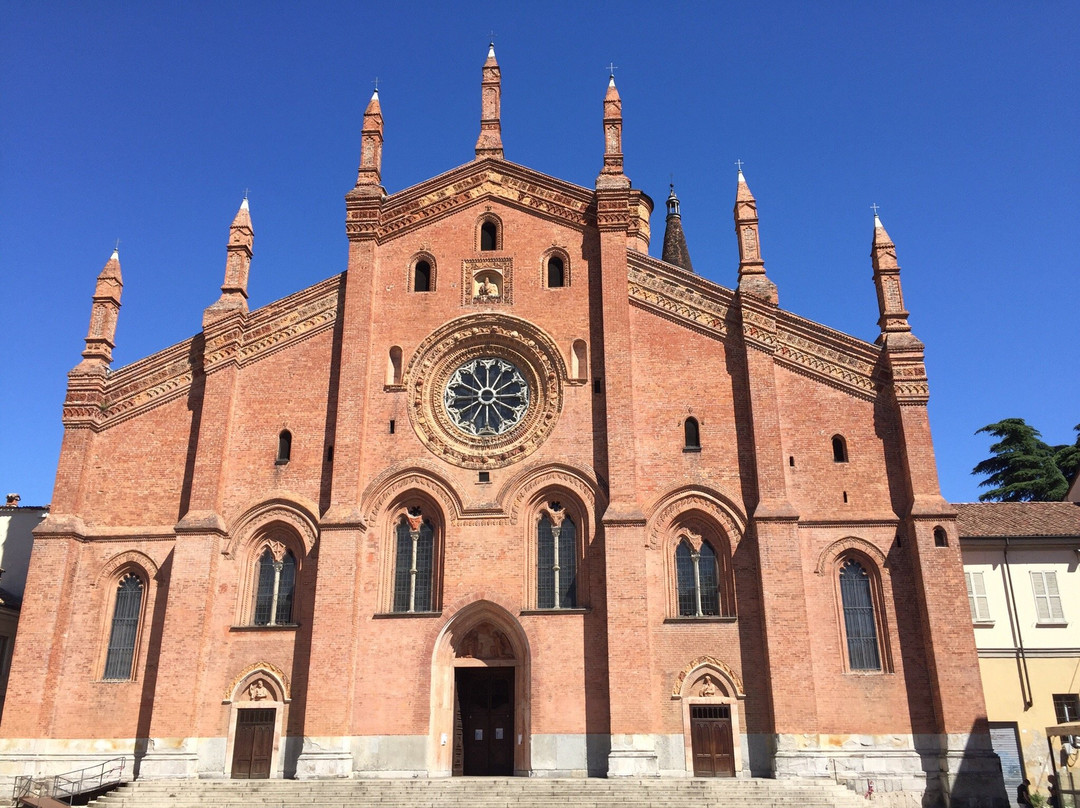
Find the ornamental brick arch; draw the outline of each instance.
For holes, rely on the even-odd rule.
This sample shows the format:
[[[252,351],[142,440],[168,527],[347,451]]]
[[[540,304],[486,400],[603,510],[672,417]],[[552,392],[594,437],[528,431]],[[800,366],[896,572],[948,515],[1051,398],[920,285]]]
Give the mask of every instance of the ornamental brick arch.
[[[842,555],[852,552],[865,557],[884,575],[890,575],[890,570],[886,565],[887,559],[885,553],[870,541],[857,537],[845,537],[831,543],[823,549],[819,555],[815,571],[819,575],[823,575],[833,567],[837,559]]]
[[[318,536],[318,505],[300,495],[289,492],[271,492],[267,497],[251,505],[234,520],[229,529],[229,537],[224,544],[222,553],[230,558],[248,549],[276,530],[284,531],[299,540],[300,555],[306,556],[312,551]]]
[[[695,659],[686,665],[674,679],[671,695],[671,699],[679,699],[691,696],[696,688],[702,684],[705,676],[709,675],[717,680],[727,695],[743,700],[746,696],[742,679],[737,672],[726,663],[715,657],[706,655]]]
[[[158,565],[149,555],[137,550],[129,550],[115,554],[107,559],[100,567],[92,585],[96,588],[100,586],[103,581],[111,581],[118,577],[118,573],[125,568],[135,568],[145,576],[150,581],[156,580],[159,569]]]
[[[731,552],[734,553],[746,531],[747,517],[735,503],[737,501],[718,490],[699,486],[687,486],[675,490],[661,497],[646,511],[648,528],[649,546],[654,549],[665,545],[665,538],[669,538],[680,522],[690,518],[695,512],[702,518],[715,524],[725,535],[729,543]]]
[[[588,513],[589,520],[595,522],[597,513],[602,513],[607,501],[598,483],[595,472],[590,468],[583,468],[561,463],[542,463],[527,466],[510,479],[499,491],[496,500],[508,514],[512,524],[517,524],[522,514],[543,490],[560,488],[570,491],[581,503]]]
[[[429,500],[442,511],[446,520],[456,522],[464,516],[464,506],[453,484],[443,476],[442,472],[434,465],[422,462],[412,462],[392,466],[373,480],[361,495],[361,512],[365,514],[368,526],[378,526],[392,509],[387,503],[398,501],[405,492],[412,491]]]

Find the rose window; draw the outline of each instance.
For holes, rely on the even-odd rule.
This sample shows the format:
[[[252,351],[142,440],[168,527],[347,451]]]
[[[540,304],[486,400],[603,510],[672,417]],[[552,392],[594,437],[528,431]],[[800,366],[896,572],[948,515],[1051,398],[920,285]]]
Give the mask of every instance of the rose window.
[[[509,362],[495,357],[482,357],[467,362],[453,372],[446,384],[444,395],[444,407],[455,427],[470,435],[481,436],[502,435],[521,421],[529,406],[529,387],[518,368]]]

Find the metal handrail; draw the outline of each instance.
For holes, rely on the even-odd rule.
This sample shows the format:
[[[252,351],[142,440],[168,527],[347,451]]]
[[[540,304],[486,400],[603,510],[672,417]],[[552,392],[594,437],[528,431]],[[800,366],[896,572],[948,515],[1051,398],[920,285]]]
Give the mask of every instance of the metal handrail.
[[[70,802],[76,796],[87,792],[100,790],[123,782],[123,774],[126,758],[122,757],[108,760],[93,766],[48,777],[16,776],[12,799],[16,806],[29,795],[44,797]]]

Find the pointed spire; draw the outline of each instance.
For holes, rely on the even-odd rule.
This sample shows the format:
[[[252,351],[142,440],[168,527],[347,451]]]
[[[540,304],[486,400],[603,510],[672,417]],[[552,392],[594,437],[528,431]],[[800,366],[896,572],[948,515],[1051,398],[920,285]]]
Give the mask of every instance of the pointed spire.
[[[756,200],[751,192],[741,169],[741,161],[737,161],[738,169],[736,199],[734,209],[735,226],[739,251],[739,289],[750,293],[774,303],[778,302],[776,286],[766,275],[764,261],[761,255]]]
[[[692,266],[681,221],[679,201],[674,191],[674,187],[672,182],[667,200],[667,212],[665,232],[663,244],[662,260],[693,272]]]
[[[476,160],[488,157],[503,159],[503,147],[501,139],[500,107],[501,103],[501,72],[495,57],[494,45],[491,41],[486,60],[482,69],[482,101],[480,133],[475,148]]]
[[[112,359],[112,350],[115,346],[115,333],[123,285],[120,262],[117,247],[113,252],[98,276],[93,297],[90,322],[82,355],[84,359],[80,366],[108,366]]]
[[[379,99],[378,89],[376,87],[364,112],[361,137],[361,154],[356,186],[380,186],[381,180],[381,161],[383,142],[383,119]]]
[[[601,176],[625,178],[624,171],[622,145],[622,106],[612,67],[607,89],[604,100],[604,115],[603,122],[605,143],[604,160]]]
[[[253,228],[248,199],[246,194],[230,226],[224,282],[221,287],[221,297],[204,311],[203,327],[230,313],[236,311],[247,312],[248,282],[250,264],[253,253]]]
[[[878,324],[883,334],[912,331],[907,319],[909,314],[904,305],[900,280],[900,268],[897,261],[895,246],[881,222],[875,204],[874,227],[871,255],[874,281],[876,289],[880,314]]]

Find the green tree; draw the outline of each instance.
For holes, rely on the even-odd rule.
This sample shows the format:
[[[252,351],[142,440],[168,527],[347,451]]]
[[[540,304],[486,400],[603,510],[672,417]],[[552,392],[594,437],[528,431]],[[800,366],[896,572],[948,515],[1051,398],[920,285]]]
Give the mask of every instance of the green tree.
[[[1040,432],[1020,418],[1008,418],[979,429],[976,434],[986,433],[1000,439],[989,448],[993,456],[977,464],[971,473],[975,475],[983,475],[987,478],[979,483],[980,487],[992,487],[978,497],[980,501],[1020,502],[1025,501],[1062,501],[1068,489],[1068,479],[1057,461],[1059,456],[1066,464],[1078,460],[1071,450],[1076,449],[1080,455],[1080,448],[1066,446],[1052,447],[1043,441]]]
[[[1077,434],[1077,439],[1074,444],[1065,444],[1053,447],[1055,463],[1062,472],[1067,481],[1071,482],[1080,471],[1080,424],[1073,427]]]

